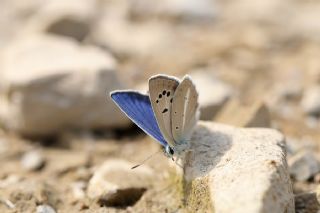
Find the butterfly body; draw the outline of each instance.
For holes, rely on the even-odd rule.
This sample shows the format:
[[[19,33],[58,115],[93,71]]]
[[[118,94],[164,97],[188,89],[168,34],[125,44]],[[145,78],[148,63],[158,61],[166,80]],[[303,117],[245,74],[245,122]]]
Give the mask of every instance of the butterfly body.
[[[135,91],[126,90],[124,91],[115,91],[111,93],[111,98],[128,117],[137,125],[149,135],[154,138],[163,146],[165,153],[169,158],[175,155],[179,156],[188,149],[189,144],[188,141],[199,116],[198,101],[198,94],[192,81],[189,76],[185,76],[181,82],[175,77],[164,75],[157,75],[149,78],[149,96]]]

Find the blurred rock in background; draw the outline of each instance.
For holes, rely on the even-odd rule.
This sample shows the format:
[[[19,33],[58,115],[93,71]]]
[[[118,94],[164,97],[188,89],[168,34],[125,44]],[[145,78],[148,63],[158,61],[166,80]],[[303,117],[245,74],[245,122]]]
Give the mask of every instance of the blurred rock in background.
[[[268,109],[264,103],[260,101],[256,101],[255,103],[242,103],[238,100],[234,99],[229,101],[226,105],[218,114],[214,119],[217,122],[225,123],[240,127],[271,127],[271,123],[270,114]]]
[[[44,4],[34,13],[23,27],[22,30],[23,33],[32,33],[36,34],[41,33],[50,33],[73,38],[77,40],[81,41],[89,34],[90,30],[95,18],[96,14],[97,1],[83,0],[79,1],[75,0],[70,0],[66,1],[60,0],[50,0]]]
[[[9,129],[25,135],[37,136],[38,135],[51,135],[57,133],[65,128],[91,128],[119,127],[127,125],[128,121],[114,105],[110,100],[108,93],[113,90],[118,89],[125,88],[125,84],[118,75],[117,70],[117,64],[112,56],[96,47],[90,46],[81,46],[74,41],[66,38],[46,35],[34,35],[29,37],[23,37],[14,41],[5,48],[2,52],[0,65],[2,69],[1,74],[1,90],[0,117],[4,126]]]

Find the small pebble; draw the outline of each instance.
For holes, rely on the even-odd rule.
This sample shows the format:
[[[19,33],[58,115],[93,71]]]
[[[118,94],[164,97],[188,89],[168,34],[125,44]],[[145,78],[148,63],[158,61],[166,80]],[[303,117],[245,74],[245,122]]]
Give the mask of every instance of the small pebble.
[[[56,212],[51,206],[47,205],[40,205],[38,206],[37,207],[37,213],[56,213]]]
[[[86,187],[86,183],[83,181],[80,181],[73,183],[71,186],[72,193],[74,200],[78,200],[82,199],[86,196],[85,191]]]
[[[28,171],[36,171],[42,169],[45,164],[45,160],[41,152],[37,150],[33,150],[26,153],[22,156],[21,163],[23,168]]]
[[[15,208],[15,206],[10,200],[6,199],[0,199],[0,202],[4,203],[7,207],[11,209]]]

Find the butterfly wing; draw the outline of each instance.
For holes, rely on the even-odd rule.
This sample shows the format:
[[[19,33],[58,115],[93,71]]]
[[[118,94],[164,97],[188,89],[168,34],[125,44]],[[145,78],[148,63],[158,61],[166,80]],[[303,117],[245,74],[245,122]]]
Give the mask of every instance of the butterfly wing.
[[[171,107],[174,93],[179,84],[179,82],[176,78],[165,75],[157,75],[149,78],[149,92],[151,104],[159,127],[162,134],[164,138],[172,148],[175,144],[174,139],[172,135],[171,120]]]
[[[166,146],[166,141],[162,135],[159,128],[155,117],[152,108],[150,101],[149,96],[138,93],[140,92],[130,91],[115,91],[110,94],[112,99],[125,114],[138,126],[147,134],[156,139],[161,145]]]
[[[199,113],[198,94],[196,90],[195,86],[189,76],[185,76],[184,78],[175,91],[172,103],[172,109],[171,113],[172,119],[172,133],[174,140],[178,143],[182,142],[190,136],[195,125],[199,117]]]

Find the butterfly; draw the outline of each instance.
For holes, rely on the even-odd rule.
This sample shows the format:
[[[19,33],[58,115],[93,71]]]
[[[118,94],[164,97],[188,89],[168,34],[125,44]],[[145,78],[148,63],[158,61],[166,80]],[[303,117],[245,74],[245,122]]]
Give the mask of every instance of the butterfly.
[[[199,115],[198,93],[195,86],[190,77],[187,74],[181,81],[175,77],[161,74],[160,75],[152,76],[149,80],[149,96],[136,91],[130,90],[122,90],[114,91],[110,93],[111,98],[124,113],[139,127],[147,134],[155,139],[163,146],[165,154],[171,158],[175,155],[179,156],[186,150],[188,149],[189,143],[188,143],[194,127],[198,121]]]

